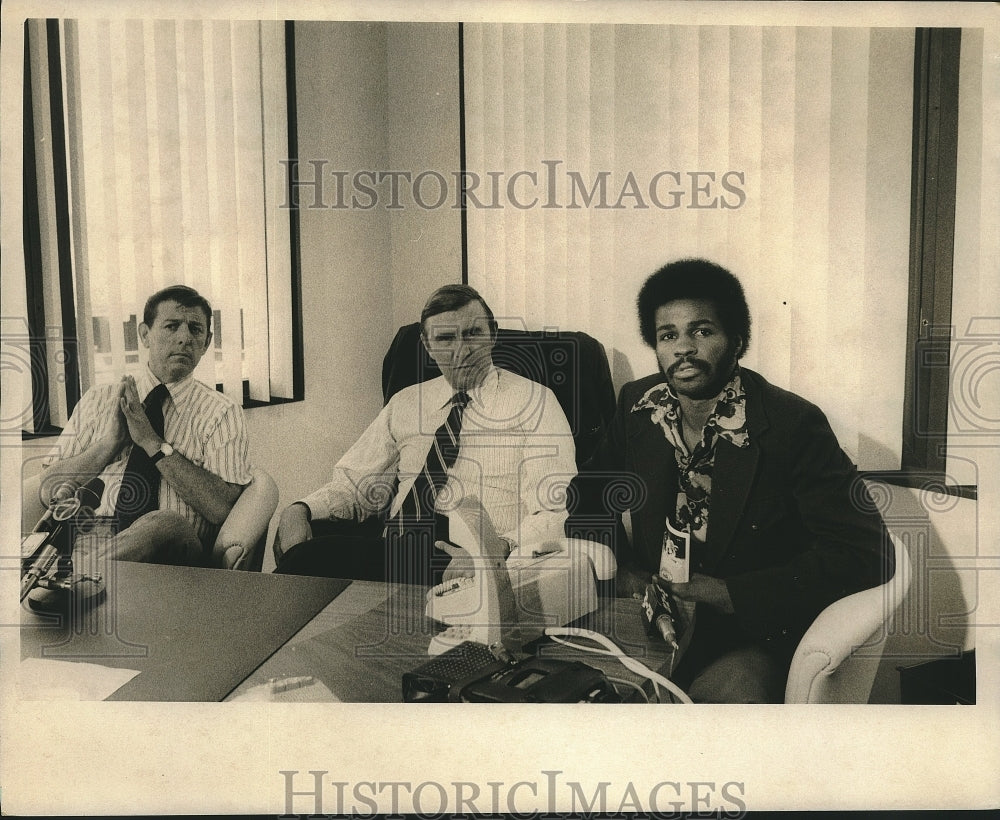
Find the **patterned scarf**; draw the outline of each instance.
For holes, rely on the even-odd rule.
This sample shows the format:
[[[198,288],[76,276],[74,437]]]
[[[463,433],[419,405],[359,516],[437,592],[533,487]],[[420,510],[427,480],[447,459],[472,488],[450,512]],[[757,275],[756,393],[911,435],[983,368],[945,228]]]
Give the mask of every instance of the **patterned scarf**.
[[[679,399],[666,381],[649,389],[633,406],[632,412],[651,410],[651,421],[661,427],[666,438],[673,445],[678,471],[679,483],[675,524],[680,530],[689,532],[694,539],[703,543],[707,538],[708,516],[716,447],[716,442],[721,438],[740,448],[747,448],[750,442],[746,427],[745,396],[738,368],[735,374],[719,395],[714,411],[707,421],[700,440],[690,452],[683,438]]]

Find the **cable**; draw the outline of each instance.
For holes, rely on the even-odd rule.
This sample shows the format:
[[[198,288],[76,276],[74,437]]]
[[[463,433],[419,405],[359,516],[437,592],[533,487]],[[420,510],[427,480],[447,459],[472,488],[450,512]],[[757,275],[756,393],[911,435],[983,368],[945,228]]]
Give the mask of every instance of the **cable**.
[[[606,676],[607,680],[613,684],[623,684],[637,691],[646,703],[650,703],[650,698],[644,689],[633,681],[621,678],[610,676]],[[619,696],[622,696],[619,691]]]
[[[546,634],[555,642],[577,650],[613,657],[635,673],[650,680],[653,686],[655,696],[658,702],[663,701],[657,681],[667,681],[666,680],[639,662],[622,653],[613,643],[596,633],[592,633],[588,630],[568,628],[564,629],[551,628],[546,630]],[[557,636],[562,634],[588,638],[615,648],[611,651],[601,650],[564,640]]]
[[[692,703],[691,699],[675,684],[656,672],[650,669],[639,661],[623,653],[621,649],[607,637],[593,631],[580,628],[565,627],[561,628],[551,627],[545,630],[545,634],[558,643],[583,651],[615,657],[624,666],[640,676],[647,678],[652,682],[657,698],[661,699],[657,684],[663,685],[667,690],[678,698],[684,703]],[[589,639],[604,646],[606,650],[596,649],[561,639],[562,635],[572,637],[580,637]]]
[[[583,651],[615,657],[629,670],[652,681],[658,698],[660,693],[656,687],[659,683],[684,703],[692,704],[691,698],[672,682],[658,673],[650,669],[639,661],[623,653],[620,648],[605,636],[587,629],[568,627],[550,627],[545,629],[545,634],[558,643]],[[587,638],[605,647],[603,650],[585,646],[563,639],[559,636]]]

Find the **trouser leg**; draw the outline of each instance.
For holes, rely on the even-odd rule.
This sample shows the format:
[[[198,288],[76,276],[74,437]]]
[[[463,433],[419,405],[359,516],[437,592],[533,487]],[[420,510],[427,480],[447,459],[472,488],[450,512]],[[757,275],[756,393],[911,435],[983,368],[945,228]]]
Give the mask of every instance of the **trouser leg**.
[[[707,703],[782,703],[783,699],[787,669],[779,660],[758,646],[749,645],[726,653],[711,663],[696,676],[687,691],[693,701]]]
[[[403,543],[395,539],[384,539],[380,536],[357,536],[338,534],[316,537],[292,547],[285,553],[275,569],[276,573],[379,581],[423,585],[430,585],[440,582],[442,572],[450,561],[449,556],[425,542]]]
[[[783,703],[785,685],[791,656],[787,646],[767,646],[743,633],[732,616],[725,615],[699,604],[695,618],[690,644],[671,677],[696,702],[721,703]]]
[[[95,552],[100,559],[192,566],[206,566],[205,551],[191,524],[181,514],[168,510],[156,510],[141,517],[125,530],[104,539]]]

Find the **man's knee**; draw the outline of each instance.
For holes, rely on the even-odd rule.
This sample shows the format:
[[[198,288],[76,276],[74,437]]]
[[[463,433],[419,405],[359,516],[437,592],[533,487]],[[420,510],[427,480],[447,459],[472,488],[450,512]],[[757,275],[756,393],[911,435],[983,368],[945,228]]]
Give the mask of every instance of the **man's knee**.
[[[191,525],[184,516],[173,510],[158,509],[147,513],[135,521],[129,529],[131,531],[140,531],[159,534],[178,536],[184,536],[193,531]]]
[[[149,512],[138,519],[127,529],[118,534],[114,558],[121,560],[198,565],[204,564],[204,550],[190,522],[182,515],[175,511],[162,509]]]
[[[693,701],[707,703],[779,703],[783,701],[783,697],[786,669],[779,661],[758,647],[751,646],[734,650],[723,655],[711,663],[695,677],[687,692]]]

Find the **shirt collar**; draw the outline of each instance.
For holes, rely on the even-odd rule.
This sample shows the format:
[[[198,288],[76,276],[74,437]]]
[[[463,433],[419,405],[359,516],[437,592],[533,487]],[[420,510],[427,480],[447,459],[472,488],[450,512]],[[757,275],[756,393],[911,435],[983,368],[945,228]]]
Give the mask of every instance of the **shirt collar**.
[[[746,395],[743,387],[739,367],[733,376],[717,397],[715,409],[705,425],[714,427],[720,437],[742,449],[750,445],[745,412]],[[666,380],[650,388],[632,407],[631,412],[651,410],[651,422],[660,425],[671,439],[669,428],[676,428],[680,421],[680,401]]]
[[[489,391],[498,392],[500,385],[500,372],[494,365],[490,365],[481,383],[477,386],[465,391],[473,402],[482,403],[484,395]],[[442,391],[443,397],[439,407],[443,408],[451,403],[453,397],[457,391],[442,377],[443,386]]]
[[[137,393],[145,400],[151,390],[155,388],[161,382],[147,365],[136,376]],[[165,383],[171,398],[175,404],[182,400],[189,392],[193,384],[193,373],[175,382]]]

